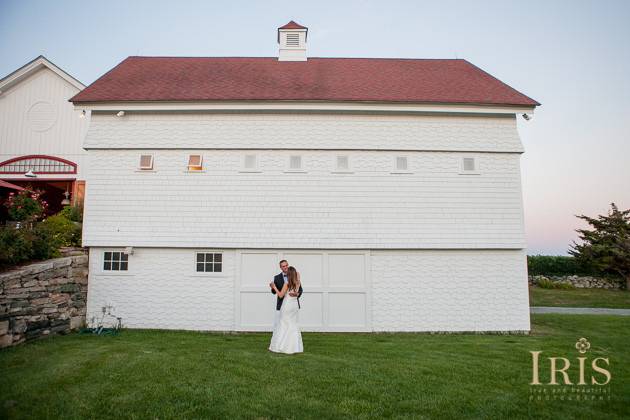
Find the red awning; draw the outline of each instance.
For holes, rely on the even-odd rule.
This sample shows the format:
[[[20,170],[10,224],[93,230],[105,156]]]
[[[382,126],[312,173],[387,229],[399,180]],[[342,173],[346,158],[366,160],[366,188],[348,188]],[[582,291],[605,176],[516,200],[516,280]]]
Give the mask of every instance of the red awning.
[[[13,189],[18,190],[24,190],[24,188],[14,184],[1,180],[0,181],[0,187],[5,188]]]

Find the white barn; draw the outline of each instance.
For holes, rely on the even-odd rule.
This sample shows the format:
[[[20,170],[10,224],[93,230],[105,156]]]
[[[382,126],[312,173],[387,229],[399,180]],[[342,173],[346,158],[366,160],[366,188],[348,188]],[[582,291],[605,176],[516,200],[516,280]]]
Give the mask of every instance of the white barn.
[[[83,149],[82,144],[88,125],[88,118],[79,110],[75,110],[73,104],[67,101],[84,88],[83,84],[43,56],[39,56],[0,80],[0,200],[16,188],[30,186],[43,190],[43,198],[49,202],[50,213],[61,210],[64,204],[80,204],[83,199],[85,182],[84,171],[84,161],[87,157],[87,152]],[[0,210],[0,219],[5,218],[4,206]]]
[[[299,322],[305,331],[530,331],[520,160],[523,149],[517,130],[516,116],[533,112],[538,103],[463,60],[357,59],[306,57],[307,29],[293,22],[278,29],[279,57],[263,58],[128,57],[72,99],[77,110],[91,112],[91,123],[84,143],[89,155],[83,241],[91,249],[87,313],[89,323],[108,305],[127,327],[204,330],[270,331],[275,300],[268,286],[282,258],[301,272],[304,288]]]

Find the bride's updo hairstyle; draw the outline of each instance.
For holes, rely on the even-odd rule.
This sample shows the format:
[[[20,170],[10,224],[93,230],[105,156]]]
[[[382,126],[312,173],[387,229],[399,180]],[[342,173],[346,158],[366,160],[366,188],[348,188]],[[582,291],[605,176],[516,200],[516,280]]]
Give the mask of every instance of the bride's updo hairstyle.
[[[288,290],[297,290],[297,273],[296,269],[292,266],[289,266],[288,271]]]

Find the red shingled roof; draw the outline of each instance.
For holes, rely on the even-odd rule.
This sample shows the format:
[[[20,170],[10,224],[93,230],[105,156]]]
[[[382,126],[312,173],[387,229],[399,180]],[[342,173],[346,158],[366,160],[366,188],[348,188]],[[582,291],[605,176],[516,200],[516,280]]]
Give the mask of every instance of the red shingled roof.
[[[306,61],[279,61],[274,57],[134,57],[126,59],[71,99],[73,103],[144,101],[229,101],[252,100],[339,101],[366,101],[387,102],[485,104],[538,106],[538,102],[524,95],[463,59],[395,59],[373,58],[310,58]]]
[[[279,29],[308,29],[308,28],[297,23],[292,20],[286,24],[285,25],[278,28]]]

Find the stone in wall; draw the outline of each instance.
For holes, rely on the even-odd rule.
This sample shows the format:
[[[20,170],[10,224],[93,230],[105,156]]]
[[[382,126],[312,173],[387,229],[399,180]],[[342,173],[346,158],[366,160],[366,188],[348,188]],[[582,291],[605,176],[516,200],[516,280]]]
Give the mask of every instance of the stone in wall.
[[[0,348],[19,344],[23,342],[48,336],[52,334],[64,334],[85,325],[85,316],[87,297],[88,265],[88,256],[82,253],[33,264],[0,274]]]
[[[621,279],[605,278],[601,278],[589,276],[579,276],[575,275],[567,276],[554,276],[530,275],[528,277],[530,285],[536,285],[541,281],[549,281],[567,284],[570,284],[576,288],[590,288],[613,289],[622,289],[625,282]]]

